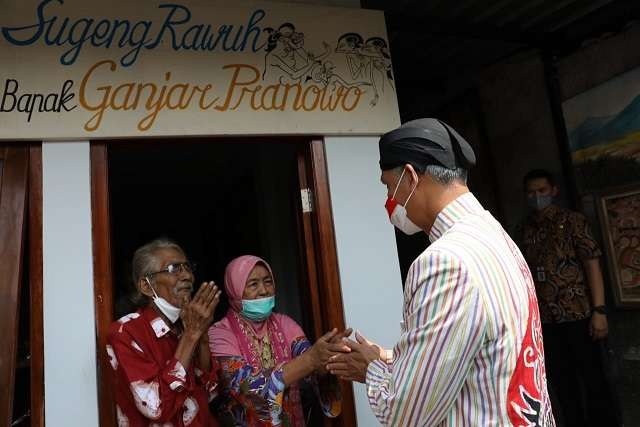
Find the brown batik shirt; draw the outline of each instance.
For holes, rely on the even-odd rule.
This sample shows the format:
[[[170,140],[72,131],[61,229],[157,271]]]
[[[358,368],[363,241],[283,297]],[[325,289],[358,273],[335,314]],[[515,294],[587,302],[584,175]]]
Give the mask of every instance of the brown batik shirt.
[[[590,317],[590,292],[584,268],[583,261],[599,257],[601,253],[597,243],[593,237],[585,215],[552,205],[540,215],[531,214],[521,226],[521,249],[528,263],[535,282],[542,323],[560,323],[584,319]]]

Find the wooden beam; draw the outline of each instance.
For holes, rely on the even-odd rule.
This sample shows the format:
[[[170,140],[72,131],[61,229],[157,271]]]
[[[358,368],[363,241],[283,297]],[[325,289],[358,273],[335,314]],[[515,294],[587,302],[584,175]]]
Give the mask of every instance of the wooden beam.
[[[100,427],[116,426],[114,395],[114,379],[106,351],[108,329],[113,319],[113,289],[111,237],[110,222],[109,199],[107,143],[91,143],[90,151],[91,165],[91,191],[93,236],[94,279],[95,317],[97,334],[98,387]]]
[[[29,157],[29,205],[28,209],[29,217],[29,254],[30,308],[30,380],[31,410],[31,427],[44,427],[45,423],[44,400],[44,348],[43,297],[43,245],[42,240],[43,228],[42,205],[42,144],[30,146]]]
[[[5,146],[0,149],[0,158],[3,162],[0,192],[0,266],[0,325],[2,325],[2,334],[0,334],[0,389],[6,398],[0,399],[0,425],[10,426],[12,422],[13,410],[13,397],[15,381],[19,313],[22,277],[25,219],[28,172],[28,154],[26,146]]]
[[[343,304],[334,227],[333,222],[329,184],[324,144],[323,140],[318,139],[311,142],[311,158],[314,194],[314,201],[317,230],[317,245],[316,250],[319,255],[321,295],[324,312],[323,318],[326,319],[325,329],[338,328],[338,330],[344,330],[346,326]],[[357,425],[352,387],[351,383],[343,382],[342,387],[342,404],[344,409],[342,414],[339,418],[343,427],[348,427]]]

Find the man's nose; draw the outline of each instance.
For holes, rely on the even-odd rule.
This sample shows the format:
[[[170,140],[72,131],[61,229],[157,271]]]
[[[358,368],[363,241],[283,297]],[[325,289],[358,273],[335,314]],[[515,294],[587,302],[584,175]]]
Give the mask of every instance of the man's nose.
[[[180,269],[179,276],[180,280],[188,280],[193,281],[194,278],[192,272],[191,272],[187,269],[183,267]]]

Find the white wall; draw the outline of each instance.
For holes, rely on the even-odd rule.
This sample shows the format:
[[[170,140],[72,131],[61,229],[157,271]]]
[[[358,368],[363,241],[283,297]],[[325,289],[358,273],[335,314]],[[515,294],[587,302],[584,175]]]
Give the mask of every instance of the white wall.
[[[393,347],[400,335],[400,323],[402,316],[402,285],[394,231],[384,207],[386,199],[386,188],[380,181],[378,137],[332,137],[325,138],[327,161],[341,283],[346,321],[349,326],[361,331],[366,337],[387,348]],[[357,383],[354,387],[358,424],[365,427],[374,426],[378,424],[369,406],[364,385]]]
[[[43,293],[45,389],[45,416],[47,427],[76,427],[98,426],[95,332],[93,290],[89,142],[58,143],[45,143],[42,150],[43,160]]]

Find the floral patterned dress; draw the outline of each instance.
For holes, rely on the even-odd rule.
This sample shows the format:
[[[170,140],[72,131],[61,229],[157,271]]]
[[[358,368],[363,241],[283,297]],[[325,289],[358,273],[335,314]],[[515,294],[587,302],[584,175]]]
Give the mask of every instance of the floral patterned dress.
[[[310,348],[311,344],[297,324],[294,332],[295,338],[287,337],[278,325],[283,321],[295,322],[286,316],[274,313],[269,320],[268,331],[261,339],[253,333],[251,325],[235,313],[231,313],[232,330],[236,336],[240,335],[240,340],[249,343],[242,356],[216,356],[220,369],[221,393],[214,406],[220,423],[224,426],[282,426],[301,427],[305,426],[300,390],[297,384],[286,388],[283,378],[283,365],[292,359],[301,355]],[[318,398],[323,412],[327,417],[337,417],[341,411],[341,396],[339,383],[334,376],[314,374],[303,380],[309,384]],[[216,341],[213,337],[217,325],[210,330],[210,341],[213,350]]]

